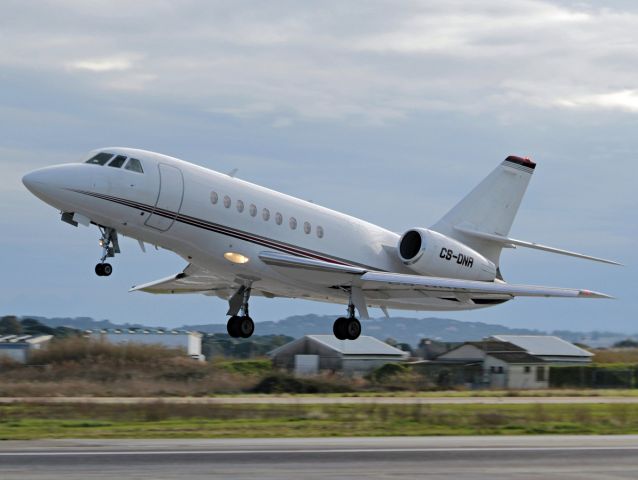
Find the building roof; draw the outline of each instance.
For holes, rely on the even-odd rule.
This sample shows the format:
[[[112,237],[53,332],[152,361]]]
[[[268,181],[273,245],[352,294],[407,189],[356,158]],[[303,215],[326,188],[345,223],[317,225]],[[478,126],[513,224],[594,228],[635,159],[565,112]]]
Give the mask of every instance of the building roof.
[[[477,341],[472,341],[466,342],[462,345],[472,345],[487,353],[492,352],[523,352],[526,350],[520,346],[519,346],[507,341],[493,340],[489,340]]]
[[[532,355],[541,356],[568,357],[593,357],[592,353],[560,338],[555,336],[514,335],[496,335],[489,338],[513,344],[523,349]]]
[[[530,354],[526,352],[491,352],[486,354],[510,364],[526,364],[541,363],[545,363],[543,359]]]
[[[125,328],[121,329],[103,329],[85,330],[84,333],[91,335],[101,334],[118,335],[126,335],[130,334],[141,335],[149,334],[162,335],[202,335],[200,332],[174,329],[175,330],[167,329],[141,328]]]
[[[48,341],[54,336],[51,335],[5,335],[0,337],[0,346],[3,345],[28,344],[31,345],[40,343]]]
[[[409,353],[391,346],[371,336],[361,336],[355,340],[339,340],[332,335],[307,335],[304,337],[293,341],[274,350],[269,353],[272,357],[292,344],[302,341],[306,339],[310,341],[319,343],[343,355],[376,355],[398,357],[408,357]]]

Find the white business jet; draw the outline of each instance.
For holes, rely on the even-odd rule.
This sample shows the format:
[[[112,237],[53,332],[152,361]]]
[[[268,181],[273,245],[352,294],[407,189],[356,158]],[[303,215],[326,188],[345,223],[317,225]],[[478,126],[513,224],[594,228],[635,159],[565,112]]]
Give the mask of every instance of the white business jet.
[[[399,234],[356,218],[242,180],[165,155],[131,148],[107,148],[90,152],[83,163],[64,164],[36,170],[24,176],[23,183],[37,197],[61,211],[61,220],[74,226],[95,224],[101,233],[102,256],[94,271],[100,276],[110,276],[113,267],[105,261],[119,252],[118,233],[138,240],[143,252],[147,243],[173,251],[189,262],[182,273],[131,288],[135,290],[159,294],[199,293],[229,300],[227,332],[233,337],[251,337],[255,327],[248,310],[250,296],[301,298],[347,305],[347,315],[336,320],[333,328],[336,338],[354,340],[361,334],[361,325],[355,314],[366,320],[369,306],[397,309],[449,311],[475,309],[500,304],[517,296],[606,298],[610,296],[588,290],[507,284],[501,275],[499,260],[502,248],[520,246],[612,264],[616,262],[512,238],[508,234],[536,164],[527,158],[510,156],[440,220],[429,228],[416,227]]]

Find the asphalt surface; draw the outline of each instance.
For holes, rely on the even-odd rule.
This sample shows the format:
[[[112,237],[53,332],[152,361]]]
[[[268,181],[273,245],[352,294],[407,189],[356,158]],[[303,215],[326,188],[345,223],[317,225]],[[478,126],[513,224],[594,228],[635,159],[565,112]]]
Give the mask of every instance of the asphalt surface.
[[[531,396],[449,397],[443,396],[437,397],[399,396],[395,397],[371,396],[358,397],[352,396],[326,396],[316,395],[308,396],[288,395],[244,395],[238,396],[203,397],[0,397],[0,404],[26,403],[43,404],[137,404],[160,403],[180,405],[185,404],[202,404],[206,405],[227,404],[279,404],[283,405],[318,404],[328,405],[335,404],[394,404],[398,405],[431,404],[585,404],[633,404],[638,403],[638,396]]]
[[[544,479],[638,479],[638,435],[626,436],[408,437],[368,438],[185,440],[86,440],[10,441],[0,442],[0,476],[1,480],[26,479],[44,480],[61,479],[205,479],[230,478],[234,480],[249,479],[352,479],[389,478],[468,479]]]

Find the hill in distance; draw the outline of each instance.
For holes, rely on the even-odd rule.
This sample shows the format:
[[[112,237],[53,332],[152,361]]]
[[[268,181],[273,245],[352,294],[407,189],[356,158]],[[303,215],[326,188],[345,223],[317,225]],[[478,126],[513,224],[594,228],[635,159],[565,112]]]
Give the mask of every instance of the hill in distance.
[[[609,346],[618,341],[629,338],[638,338],[638,335],[630,335],[614,332],[596,331],[592,332],[560,331],[549,332],[531,329],[510,328],[506,326],[481,322],[469,322],[435,317],[417,318],[394,317],[389,319],[383,317],[362,321],[363,333],[383,340],[391,338],[399,342],[416,346],[421,338],[428,338],[446,342],[458,342],[481,339],[493,335],[505,334],[520,335],[556,335],[568,341],[582,343],[595,347]],[[309,334],[332,334],[333,316],[324,316],[309,314],[288,317],[282,320],[258,322],[255,331],[255,335],[286,335],[296,338]],[[21,318],[33,318],[48,326],[55,327],[64,326],[82,330],[91,329],[104,329],[153,328],[149,326],[135,323],[116,324],[108,320],[97,321],[89,317],[65,318],[49,318],[34,316],[25,316]],[[186,324],[181,329],[197,331],[204,333],[226,333],[226,324]]]

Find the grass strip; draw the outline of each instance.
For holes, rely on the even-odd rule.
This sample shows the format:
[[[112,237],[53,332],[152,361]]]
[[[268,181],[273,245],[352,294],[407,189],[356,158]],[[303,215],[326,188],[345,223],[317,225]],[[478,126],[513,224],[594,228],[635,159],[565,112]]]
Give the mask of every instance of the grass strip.
[[[302,405],[168,405],[158,402],[146,405],[32,404],[16,404],[0,406],[0,439],[89,438],[221,438],[353,436],[451,435],[546,434],[621,434],[638,433],[638,404],[525,405]]]

